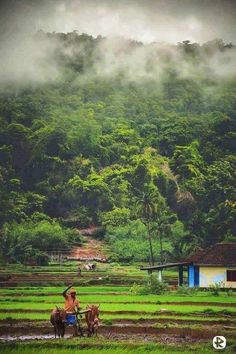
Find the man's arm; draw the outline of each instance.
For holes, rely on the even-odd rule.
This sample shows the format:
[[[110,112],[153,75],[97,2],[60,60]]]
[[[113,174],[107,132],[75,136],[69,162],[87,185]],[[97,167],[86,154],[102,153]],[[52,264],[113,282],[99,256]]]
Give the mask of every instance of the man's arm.
[[[72,284],[69,286],[63,291],[62,296],[65,298],[67,298],[67,291],[74,285]]]

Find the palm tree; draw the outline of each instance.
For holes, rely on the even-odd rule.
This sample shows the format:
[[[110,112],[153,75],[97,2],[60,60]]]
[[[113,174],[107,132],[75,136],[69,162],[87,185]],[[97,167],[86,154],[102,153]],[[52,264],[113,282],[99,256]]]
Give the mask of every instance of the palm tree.
[[[159,204],[158,213],[156,217],[154,228],[158,236],[160,248],[160,263],[162,264],[164,260],[164,254],[166,253],[163,249],[163,239],[169,237],[171,234],[171,226],[176,220],[176,216],[169,211],[165,205],[163,201],[160,200]]]
[[[146,227],[147,229],[147,236],[149,244],[150,252],[150,265],[154,265],[154,259],[152,243],[151,228],[151,222],[156,214],[157,212],[157,198],[158,196],[156,191],[152,189],[149,188],[149,189],[142,193],[142,195],[136,199],[136,201],[137,213]]]

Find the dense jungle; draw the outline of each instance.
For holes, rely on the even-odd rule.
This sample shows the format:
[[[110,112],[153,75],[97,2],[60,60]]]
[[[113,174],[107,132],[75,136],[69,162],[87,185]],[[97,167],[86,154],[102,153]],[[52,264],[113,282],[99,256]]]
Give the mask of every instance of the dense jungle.
[[[158,43],[144,43],[119,37],[107,38],[100,35],[96,37],[75,31],[68,33],[38,31],[28,39],[30,46],[39,48],[32,67],[27,60],[27,50],[22,57],[20,65],[28,65],[28,76],[19,71],[11,78],[10,72],[3,73],[0,95],[0,231],[1,239],[0,254],[2,261],[23,263],[30,260],[44,262],[48,250],[69,249],[75,244],[79,244],[83,241],[77,229],[99,226],[95,238],[106,241],[111,249],[111,260],[124,262],[143,261],[155,262],[180,260],[199,248],[225,241],[235,242],[236,215],[235,208],[236,178],[235,140],[236,134],[236,79],[234,71],[235,45],[217,39],[200,44],[185,40],[176,44]],[[150,245],[154,248],[150,255]]]

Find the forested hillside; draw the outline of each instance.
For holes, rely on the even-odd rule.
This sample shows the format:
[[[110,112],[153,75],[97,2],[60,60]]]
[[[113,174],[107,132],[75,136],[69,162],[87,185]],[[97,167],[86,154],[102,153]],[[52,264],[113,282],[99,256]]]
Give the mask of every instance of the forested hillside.
[[[37,32],[32,41],[39,49],[37,65],[30,67],[28,76],[21,73],[13,78],[7,75],[1,83],[0,104],[0,201],[1,258],[10,261],[24,261],[30,258],[40,258],[48,249],[67,248],[81,240],[75,229],[96,225],[103,226],[105,231],[96,236],[104,239],[110,244],[114,258],[123,261],[148,261],[151,244],[155,262],[181,259],[199,247],[203,247],[222,241],[235,241],[236,217],[235,201],[236,187],[235,183],[236,159],[235,155],[236,119],[236,105],[235,46],[216,40],[202,44],[184,42],[174,45],[151,43],[147,44],[119,38],[107,39],[100,36],[96,38],[75,32],[66,34]]]

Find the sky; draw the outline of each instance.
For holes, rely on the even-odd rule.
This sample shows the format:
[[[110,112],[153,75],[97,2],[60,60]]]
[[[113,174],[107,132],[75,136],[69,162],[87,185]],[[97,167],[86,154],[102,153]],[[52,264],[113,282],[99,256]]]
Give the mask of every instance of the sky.
[[[236,0],[63,0],[0,0],[0,25],[1,41],[10,40],[25,33],[31,33],[40,29],[52,32],[69,32],[76,30],[80,33],[86,33],[96,36],[100,34],[107,37],[120,36],[146,42],[163,42],[176,43],[187,39],[191,41],[200,43],[217,38],[221,38],[225,41],[235,43],[236,33]]]

